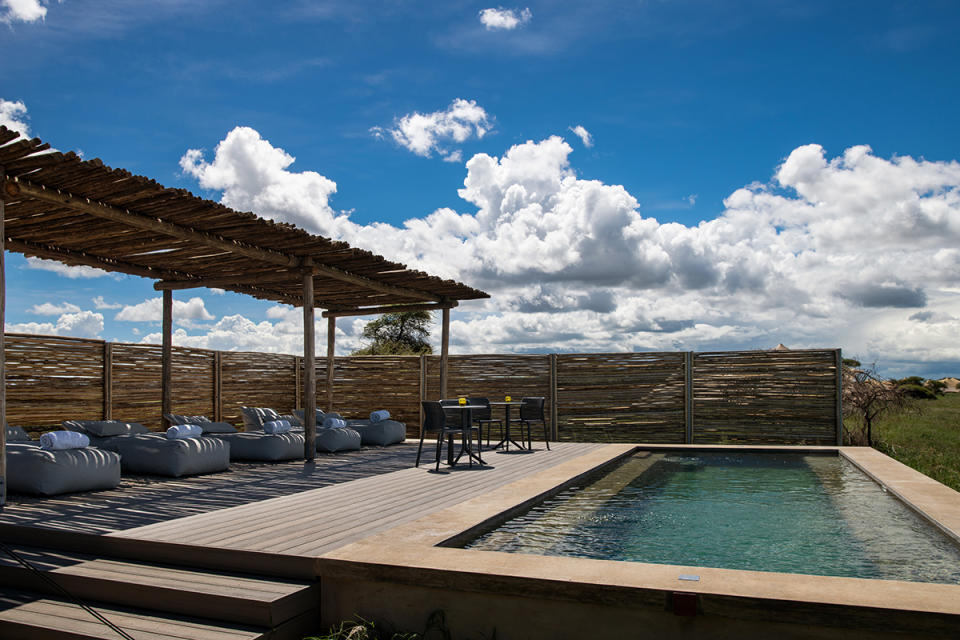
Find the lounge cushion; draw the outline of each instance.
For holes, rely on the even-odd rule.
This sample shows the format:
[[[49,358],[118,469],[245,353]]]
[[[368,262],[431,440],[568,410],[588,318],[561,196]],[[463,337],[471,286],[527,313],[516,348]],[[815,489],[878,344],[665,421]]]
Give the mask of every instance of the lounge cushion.
[[[5,429],[6,441],[7,443],[22,442],[28,442],[32,441],[29,435],[22,427],[6,425]]]
[[[239,431],[233,425],[223,422],[203,422],[199,423],[202,429],[204,434],[232,433],[236,433]]]
[[[196,415],[164,414],[165,417],[169,420],[172,425],[208,423],[212,421],[205,416],[200,415]]]
[[[270,434],[260,431],[213,434],[208,439],[219,439],[229,444],[230,458],[234,460],[273,461],[290,460],[304,457],[304,437],[301,433],[285,432],[287,433]]]
[[[62,493],[113,488],[119,485],[121,477],[120,456],[113,452],[92,448],[52,451],[46,451],[35,445],[11,443],[7,445],[7,480],[10,491],[14,492],[48,496]]]
[[[244,424],[244,431],[256,431],[261,430],[264,423],[268,421],[276,420],[281,417],[275,410],[268,408],[246,407],[241,407],[242,416]]]
[[[120,453],[123,472],[150,474],[175,477],[220,471],[229,469],[230,447],[228,443],[215,437],[168,439],[162,434],[151,433],[139,435],[128,435],[94,439],[94,445]]]
[[[123,435],[127,435],[144,434],[149,433],[149,429],[138,423],[131,423],[115,420],[69,420],[63,422],[62,425],[65,429],[83,432],[90,436],[101,437],[109,437]]]
[[[374,423],[367,420],[348,420],[348,427],[360,433],[363,446],[373,445],[382,446],[403,442],[406,438],[406,429],[405,424],[394,420],[389,419]]]
[[[326,417],[341,418],[343,417],[337,412],[325,412],[320,409],[315,409],[316,423],[318,426],[323,424]],[[296,423],[302,426],[305,425],[304,418],[305,409],[294,409],[292,412]]]
[[[359,450],[362,444],[361,435],[354,429],[347,427],[339,428],[318,428],[316,434],[316,450],[322,452],[331,452]]]

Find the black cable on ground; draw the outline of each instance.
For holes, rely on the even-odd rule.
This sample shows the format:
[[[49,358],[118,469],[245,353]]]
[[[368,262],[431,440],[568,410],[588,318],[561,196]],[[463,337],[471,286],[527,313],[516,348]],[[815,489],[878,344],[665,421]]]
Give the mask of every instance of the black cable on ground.
[[[76,597],[49,576],[47,572],[41,571],[36,568],[5,544],[0,541],[0,550],[1,550],[25,568],[32,572],[68,599],[74,604],[86,611],[92,616],[118,634],[125,640],[136,640],[134,638],[94,609]]]

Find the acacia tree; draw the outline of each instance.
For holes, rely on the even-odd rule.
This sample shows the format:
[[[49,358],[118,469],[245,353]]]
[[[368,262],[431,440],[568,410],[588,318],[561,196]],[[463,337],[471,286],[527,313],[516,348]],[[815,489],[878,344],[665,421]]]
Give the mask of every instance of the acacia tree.
[[[428,311],[403,312],[387,313],[365,325],[362,337],[371,342],[351,355],[411,355],[432,354],[432,348],[427,339],[430,333],[431,315]]]
[[[908,400],[902,389],[892,381],[885,381],[878,376],[875,364],[867,368],[861,367],[859,362],[853,361],[849,363],[845,361],[843,373],[843,388],[842,403],[844,415],[856,419],[860,426],[859,433],[848,429],[848,437],[852,444],[865,444],[872,447],[872,428],[875,421],[883,415],[901,412],[908,407]]]

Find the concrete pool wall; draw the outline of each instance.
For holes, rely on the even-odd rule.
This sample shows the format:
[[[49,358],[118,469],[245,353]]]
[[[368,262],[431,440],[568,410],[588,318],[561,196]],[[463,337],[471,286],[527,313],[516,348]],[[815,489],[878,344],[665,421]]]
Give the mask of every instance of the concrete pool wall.
[[[317,575],[321,576],[322,621],[325,626],[360,615],[408,631],[422,631],[432,612],[443,611],[445,624],[455,638],[527,638],[658,637],[814,638],[960,637],[960,585],[845,578],[503,553],[453,548],[604,466],[639,450],[754,450],[831,453],[843,456],[950,536],[960,542],[960,494],[874,450],[860,447],[782,447],[610,445],[474,499],[335,550],[317,560]],[[699,576],[694,582],[680,577]]]

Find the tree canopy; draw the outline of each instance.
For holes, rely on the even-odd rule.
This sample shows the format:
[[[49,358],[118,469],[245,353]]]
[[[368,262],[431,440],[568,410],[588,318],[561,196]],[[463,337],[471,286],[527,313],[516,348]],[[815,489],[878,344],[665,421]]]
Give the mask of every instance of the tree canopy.
[[[365,326],[362,337],[370,343],[353,353],[353,355],[411,355],[432,354],[432,348],[428,341],[432,319],[431,315],[427,310],[407,312],[387,313],[372,321]]]

